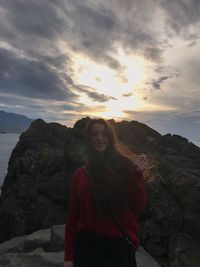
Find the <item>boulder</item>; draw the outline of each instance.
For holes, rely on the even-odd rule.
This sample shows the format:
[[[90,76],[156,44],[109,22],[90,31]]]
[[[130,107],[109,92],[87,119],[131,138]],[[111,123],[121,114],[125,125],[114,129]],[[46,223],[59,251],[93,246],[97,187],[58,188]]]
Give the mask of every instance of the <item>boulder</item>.
[[[50,241],[51,233],[49,229],[41,229],[43,230],[39,230],[29,235],[27,235],[24,241],[24,251],[29,252],[30,252],[39,247],[40,247],[47,251],[48,250]]]
[[[62,267],[63,265],[63,261],[64,253],[62,252],[45,252],[42,248],[38,248],[33,251],[29,253],[9,253],[5,254],[2,256],[0,256],[0,266],[3,267]]]
[[[199,267],[200,265],[200,260],[199,247],[194,238],[193,238],[189,235],[185,233],[178,233],[171,237],[169,241],[169,251],[170,267],[186,267],[184,266],[193,267]]]
[[[51,235],[49,249],[51,251],[59,251],[64,250],[64,237],[65,229],[65,225],[56,225],[51,228]]]

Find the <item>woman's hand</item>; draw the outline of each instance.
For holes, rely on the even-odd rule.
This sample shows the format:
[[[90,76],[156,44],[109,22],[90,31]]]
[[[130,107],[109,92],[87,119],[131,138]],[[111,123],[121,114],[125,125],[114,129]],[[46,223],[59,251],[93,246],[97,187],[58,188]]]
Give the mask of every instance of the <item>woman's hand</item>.
[[[145,155],[143,154],[141,155],[140,155],[136,158],[135,163],[137,172],[138,171],[142,171],[142,172],[147,168],[148,162],[148,161]]]
[[[73,267],[73,261],[65,261],[63,267]]]

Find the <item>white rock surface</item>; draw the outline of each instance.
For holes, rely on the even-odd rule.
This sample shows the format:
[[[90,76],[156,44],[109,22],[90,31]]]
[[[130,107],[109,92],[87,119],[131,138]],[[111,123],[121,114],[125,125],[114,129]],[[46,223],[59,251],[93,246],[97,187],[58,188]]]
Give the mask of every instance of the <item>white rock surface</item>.
[[[143,247],[140,246],[136,253],[136,258],[137,264],[138,266],[136,267],[160,267],[162,266],[158,264],[147,251],[145,251]]]
[[[40,230],[26,236],[17,237],[5,242],[0,245],[0,267],[63,267],[64,255],[64,250],[63,252],[64,244],[64,237],[65,225],[55,225],[50,229],[46,229]],[[136,253],[136,258],[138,267],[162,267],[150,256],[151,255],[147,252],[140,246]],[[30,252],[31,248],[33,250]]]

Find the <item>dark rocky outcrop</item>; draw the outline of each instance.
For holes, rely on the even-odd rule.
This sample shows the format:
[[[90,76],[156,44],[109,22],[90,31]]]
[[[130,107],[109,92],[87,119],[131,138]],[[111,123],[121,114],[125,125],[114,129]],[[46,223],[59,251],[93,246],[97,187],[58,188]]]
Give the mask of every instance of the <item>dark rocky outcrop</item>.
[[[155,180],[146,184],[148,199],[147,205],[141,214],[142,221],[139,236],[142,244],[146,250],[164,266],[180,267],[185,266],[193,267],[200,266],[200,260],[197,252],[199,248],[200,232],[200,149],[181,136],[168,134],[163,136],[144,124],[134,121],[129,122],[125,121],[117,122],[111,120],[119,138],[123,142],[130,148],[139,153],[145,153],[157,163],[155,170]],[[68,204],[67,202],[71,175],[75,168],[83,164],[86,157],[84,143],[84,129],[91,118],[85,118],[76,122],[72,129],[57,123],[46,123],[39,119],[33,122],[28,130],[20,136],[20,140],[13,151],[9,161],[8,172],[2,187],[2,194],[0,200],[0,243],[14,237],[29,234],[37,230],[51,227],[65,222]],[[184,255],[189,255],[186,262]]]
[[[13,237],[30,233],[36,230],[47,228],[53,225],[65,222],[66,213],[67,197],[69,182],[67,179],[71,174],[76,164],[65,160],[64,149],[65,145],[70,139],[72,129],[66,127],[55,123],[48,124],[39,119],[32,123],[29,129],[19,137],[20,139],[12,153],[8,165],[8,172],[3,183],[0,206],[0,237],[2,242]]]
[[[164,266],[176,267],[191,266],[195,267],[200,266],[200,259],[197,253],[200,247],[199,241],[200,239],[200,226],[199,222],[200,216],[200,149],[186,139],[180,136],[167,134],[158,138],[152,145],[150,150],[153,155],[157,158],[159,163],[156,170],[156,175],[157,179],[151,183],[147,183],[148,202],[142,214],[142,223],[140,231],[140,238],[145,248]],[[188,247],[188,239],[193,245]],[[182,248],[187,246],[187,250]],[[188,256],[193,254],[192,258]],[[181,235],[185,238],[180,238]],[[186,262],[185,257],[188,258]]]

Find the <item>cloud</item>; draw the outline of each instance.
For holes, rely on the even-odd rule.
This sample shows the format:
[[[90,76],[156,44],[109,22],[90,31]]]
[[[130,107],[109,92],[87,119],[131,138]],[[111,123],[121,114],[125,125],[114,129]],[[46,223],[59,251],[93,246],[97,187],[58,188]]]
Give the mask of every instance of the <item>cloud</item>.
[[[147,82],[146,84],[150,84],[154,89],[159,90],[161,89],[161,84],[166,80],[170,78],[166,76],[163,76],[157,79],[158,80],[152,79],[151,82]]]
[[[52,1],[40,1],[32,0],[28,1],[22,0],[10,1],[2,0],[0,5],[6,13],[6,17],[9,24],[16,32],[22,33],[28,37],[29,36],[33,37],[35,35],[41,38],[49,38],[47,39],[56,38],[60,34],[66,29],[68,25],[63,16],[61,16],[62,12],[59,8],[59,6],[53,5]]]
[[[123,94],[121,95],[124,97],[130,97],[132,95],[132,91],[131,93]]]
[[[73,50],[81,52],[87,55],[93,60],[97,62],[102,63],[114,69],[120,69],[120,64],[116,58],[116,57],[112,55],[116,52],[113,46],[114,36],[117,31],[118,31],[119,27],[118,23],[119,23],[118,19],[115,13],[110,9],[108,9],[102,5],[97,7],[94,5],[90,5],[85,2],[77,1],[69,1],[71,6],[70,9],[65,8],[65,14],[70,22],[71,27],[66,32],[64,38],[66,38],[68,43]]]
[[[107,2],[107,7],[113,10],[117,16],[119,21],[118,25],[119,25],[115,36],[118,43],[121,44],[127,53],[132,53],[142,55],[148,59],[156,62],[161,60],[161,57],[163,52],[162,45],[164,41],[161,35],[162,34],[158,34],[157,27],[157,19],[156,17],[157,7],[153,1],[140,0],[131,1],[127,0],[125,1],[113,0]],[[156,30],[153,29],[156,28]]]
[[[200,18],[199,16],[200,8],[200,2],[197,0],[192,0],[188,1],[182,0],[170,1],[166,1],[162,0],[161,3],[162,8],[167,11],[168,17],[172,22],[176,22],[177,27],[182,27],[199,22]]]
[[[162,56],[163,51],[162,44],[167,42],[154,30],[155,21],[157,25],[156,13],[159,5],[149,1],[143,0],[138,0],[132,1],[126,0],[122,2],[118,0],[113,1],[75,1],[69,0],[45,1],[32,0],[28,1],[22,0],[10,1],[2,0],[0,4],[2,8],[2,22],[0,26],[1,36],[13,46],[20,48],[32,56],[38,57],[45,54],[58,54],[58,40],[65,42],[73,50],[88,56],[97,62],[102,63],[120,72],[121,68],[120,63],[117,58],[117,46],[123,47],[127,53],[139,53],[151,60],[160,61]],[[161,7],[166,10],[167,7],[161,2]]]
[[[21,44],[24,50],[33,51],[43,49],[44,45],[48,45],[47,48],[55,46],[58,39],[68,43],[74,51],[81,51],[89,56],[94,60],[106,64],[110,67],[116,69],[120,69],[120,64],[116,58],[117,52],[115,44],[122,44],[129,53],[136,52],[140,53],[152,60],[159,60],[163,51],[160,46],[160,39],[152,29],[152,15],[156,10],[155,6],[146,1],[136,1],[136,6],[132,3],[130,8],[130,2],[125,4],[119,1],[113,2],[109,2],[99,1],[95,3],[88,1],[67,1],[61,0],[55,1],[43,1],[41,2],[34,0],[27,1],[23,0],[10,1],[2,0],[0,4],[4,11],[4,23],[1,24],[0,31],[5,39],[13,42],[14,47]],[[38,46],[33,47],[29,38]],[[150,24],[145,24],[148,17]],[[146,10],[145,17],[143,10]],[[8,40],[8,31],[10,34]]]
[[[117,58],[117,46],[121,46],[129,53],[138,53],[153,61],[160,62],[166,45],[168,40],[158,33],[158,27],[154,30],[159,15],[158,10],[159,7],[166,11],[168,24],[171,22],[170,27],[173,28],[173,22],[179,25],[188,24],[198,21],[199,1],[191,1],[187,4],[182,0],[165,2],[167,1],[162,1],[156,4],[152,1],[140,0],[131,1],[127,0],[122,2],[117,0],[113,1],[74,1],[71,0],[43,1],[32,0],[28,1],[22,0],[10,1],[2,0],[0,4],[2,10],[1,17],[0,32],[5,41],[11,42],[14,47],[20,47],[31,54],[36,53],[54,53],[58,52],[58,40],[65,42],[70,46],[72,50],[80,52],[90,57],[94,61],[105,64],[111,68],[121,72],[121,65]],[[190,38],[196,39],[198,35],[190,32]],[[193,41],[188,44],[193,44]]]
[[[200,71],[200,67],[199,54],[197,49],[197,53],[193,55],[190,55],[190,57],[184,57],[179,64],[181,64],[182,70],[182,75],[183,75],[186,82],[194,85],[194,88],[198,89],[199,88],[200,80],[200,74],[199,76]],[[200,45],[196,47],[199,49],[200,49]]]
[[[167,17],[166,21],[168,25],[168,31],[171,35],[172,31],[177,35],[177,34],[181,36],[186,40],[192,41],[193,42],[200,39],[200,31],[197,29],[199,28],[197,25],[195,32],[193,26],[199,24],[200,20],[200,4],[199,0],[191,0],[187,1],[183,0],[169,1],[162,0],[160,3],[162,8],[166,13],[166,17]]]
[[[77,9],[79,17],[82,17],[82,19],[87,21],[88,24],[92,24],[97,28],[105,29],[107,31],[112,31],[116,26],[116,18],[111,10],[106,9],[101,7],[98,9],[98,11],[91,7],[91,6],[80,4],[81,3],[80,1],[78,5],[77,3]]]
[[[23,56],[18,55],[13,52],[3,48],[0,48],[0,56],[1,60],[0,67],[0,92],[4,93],[15,94],[20,94],[20,95],[32,98],[51,99],[61,100],[66,99],[73,98],[77,98],[78,96],[71,92],[70,89],[65,87],[65,82],[69,84],[73,81],[66,75],[68,74],[58,73],[56,69],[52,69],[52,66],[43,61],[35,59],[27,58]]]
[[[116,100],[116,98],[109,96],[107,96],[103,94],[99,94],[95,92],[91,92],[87,94],[89,95],[88,96],[94,100],[97,101],[101,102],[105,102],[111,99]]]
[[[0,0],[0,93],[3,98],[1,105],[5,104],[14,112],[14,106],[17,111],[44,114],[45,118],[52,118],[64,120],[68,114],[70,120],[74,119],[80,114],[87,112],[95,112],[94,107],[84,106],[80,107],[78,100],[80,93],[84,93],[95,102],[102,105],[99,109],[103,110],[109,100],[115,98],[102,94],[94,88],[87,88],[78,83],[72,56],[77,55],[102,66],[108,66],[122,82],[127,82],[124,72],[124,67],[119,57],[119,52],[123,51],[127,57],[140,55],[148,65],[146,75],[150,89],[145,91],[145,96],[140,96],[150,104],[154,101],[161,105],[171,103],[183,112],[197,110],[199,95],[199,65],[198,61],[200,33],[199,27],[200,19],[199,15],[200,7],[199,0],[156,1],[142,0],[111,0],[107,1],[99,0],[42,0],[17,0],[13,1]],[[174,96],[175,89],[178,96],[182,95],[181,100]],[[123,94],[125,98],[131,94]],[[191,57],[190,51],[195,51]],[[159,90],[165,86],[165,91]],[[171,118],[167,112],[166,117]]]
[[[69,126],[73,125],[74,122],[80,118],[80,113],[83,116],[90,116],[96,112],[101,112],[105,111],[106,107],[102,105],[103,106],[95,106],[91,107],[83,103],[79,103],[70,101],[57,101],[49,99],[32,99],[28,97],[24,97],[20,96],[12,95],[12,99],[9,94],[6,94],[0,93],[0,110],[10,111],[19,114],[26,115],[30,118],[36,119],[41,118],[49,122],[56,121]]]
[[[77,87],[80,92],[86,93],[88,97],[95,101],[100,102],[106,102],[112,99],[113,100],[118,100],[114,97],[105,95],[106,94],[101,94],[96,92],[95,89],[87,86],[80,85],[78,86]]]

